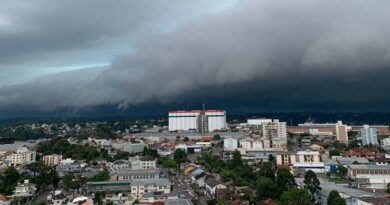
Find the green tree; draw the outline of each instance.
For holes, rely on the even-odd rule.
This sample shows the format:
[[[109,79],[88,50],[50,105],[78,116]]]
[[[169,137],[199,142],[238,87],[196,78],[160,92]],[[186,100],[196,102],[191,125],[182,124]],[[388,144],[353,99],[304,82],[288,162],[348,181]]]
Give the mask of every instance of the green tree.
[[[0,177],[0,193],[3,193],[7,195],[11,195],[15,186],[16,186],[20,176],[16,169],[12,166],[10,167],[9,167],[4,171]]]
[[[286,191],[287,191],[292,188],[295,188],[296,186],[295,178],[294,177],[289,170],[285,169],[279,169],[277,175],[276,182],[280,191],[279,193],[281,194]]]
[[[335,156],[339,156],[340,154],[340,150],[338,149],[333,149],[329,151],[329,153],[330,157]]]
[[[327,200],[327,205],[346,205],[346,202],[345,201],[339,194],[336,190],[332,190],[329,194]]]
[[[174,153],[174,159],[178,165],[179,164],[187,161],[187,156],[186,152],[182,149],[176,149]]]
[[[308,170],[305,174],[304,179],[304,188],[310,192],[312,196],[313,198],[314,196],[314,194],[321,190],[320,186],[320,182],[316,175],[312,170]]]
[[[390,193],[390,183],[387,183],[386,190],[387,193]]]
[[[346,178],[348,171],[348,169],[342,165],[337,165],[337,173],[338,177],[342,179]]]
[[[272,164],[270,162],[266,162],[268,163],[263,164],[258,174],[260,176],[267,177],[273,180],[274,182],[275,178],[275,175]]]
[[[239,167],[243,166],[242,156],[241,155],[239,151],[237,150],[236,149],[233,153],[233,157],[231,161],[231,166],[234,167]]]
[[[258,178],[256,182],[257,198],[258,200],[262,200],[270,198],[275,199],[277,198],[278,189],[277,184],[271,179],[266,177],[262,177],[262,176]]]
[[[289,190],[284,192],[283,193],[280,198],[279,205],[310,205],[310,197],[309,193],[305,190],[303,189],[293,188]]]
[[[215,134],[213,138],[215,141],[219,141],[221,138],[222,137],[218,134]]]
[[[108,170],[109,169],[105,169],[101,171],[90,179],[90,181],[108,181],[110,178],[110,174]]]

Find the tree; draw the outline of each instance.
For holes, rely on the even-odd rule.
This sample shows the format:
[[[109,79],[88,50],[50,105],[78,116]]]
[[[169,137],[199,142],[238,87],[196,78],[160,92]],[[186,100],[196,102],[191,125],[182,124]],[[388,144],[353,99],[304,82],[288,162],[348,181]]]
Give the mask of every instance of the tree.
[[[259,176],[267,177],[274,181],[275,179],[275,175],[272,164],[268,162],[268,163],[263,164],[259,172]]]
[[[310,205],[310,197],[309,193],[305,190],[296,188],[293,188],[289,190],[284,192],[281,196],[280,198],[279,205]]]
[[[292,188],[295,188],[296,186],[295,178],[294,177],[289,170],[285,169],[280,169],[277,174],[276,183],[277,184],[280,191],[280,196],[283,192],[287,191]]]
[[[386,192],[389,193],[390,193],[390,183],[388,183],[386,187]]]
[[[0,177],[0,193],[3,193],[7,195],[11,195],[15,186],[16,186],[20,176],[16,169],[12,166],[6,169]]]
[[[257,198],[258,200],[262,200],[270,198],[275,199],[277,198],[278,188],[276,184],[272,179],[266,177],[262,177],[262,176],[258,178],[256,184],[257,194]]]
[[[109,169],[103,169],[105,170],[101,171],[90,179],[90,181],[108,181],[110,178],[110,174],[108,170]]]
[[[213,138],[215,141],[219,141],[221,138],[222,137],[218,134],[215,134]]]
[[[175,160],[177,164],[179,164],[187,161],[187,155],[185,151],[186,150],[180,149],[176,149],[174,153],[174,160]]]
[[[304,179],[304,188],[310,192],[312,196],[313,197],[315,193],[316,193],[320,190],[321,190],[320,186],[320,182],[316,175],[312,170],[308,170],[305,174]]]
[[[329,194],[327,200],[327,205],[346,205],[346,202],[345,201],[339,194],[336,190],[332,190]]]
[[[335,156],[339,156],[340,154],[340,150],[336,149],[333,149],[329,151],[329,153],[330,157]]]
[[[337,175],[340,176],[338,177],[342,179],[346,178],[348,170],[347,168],[342,165],[337,165]]]
[[[236,149],[233,153],[233,157],[231,161],[231,166],[234,167],[239,167],[243,166],[243,163],[241,155],[239,151],[237,150]]]

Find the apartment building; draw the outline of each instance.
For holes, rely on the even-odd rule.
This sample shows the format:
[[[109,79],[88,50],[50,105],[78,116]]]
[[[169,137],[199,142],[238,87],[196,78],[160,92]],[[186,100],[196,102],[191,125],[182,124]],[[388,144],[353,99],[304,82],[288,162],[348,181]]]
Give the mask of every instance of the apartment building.
[[[60,164],[60,163],[62,159],[62,155],[52,154],[54,155],[47,155],[43,156],[42,161],[43,159],[44,164],[48,166],[55,166],[59,164]]]
[[[276,156],[276,160],[278,165],[291,165],[295,163],[317,163],[321,162],[320,153],[317,151],[299,151],[297,152],[277,152]]]
[[[15,152],[12,154],[7,156],[5,162],[11,165],[23,165],[31,163],[36,161],[36,153],[35,151],[31,151],[26,147],[22,146],[22,147],[17,148],[16,152]]]

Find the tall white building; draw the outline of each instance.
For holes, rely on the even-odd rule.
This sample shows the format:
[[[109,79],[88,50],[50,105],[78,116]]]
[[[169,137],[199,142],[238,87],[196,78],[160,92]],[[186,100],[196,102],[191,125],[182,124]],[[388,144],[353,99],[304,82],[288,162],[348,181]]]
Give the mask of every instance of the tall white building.
[[[31,151],[26,147],[22,146],[17,149],[16,152],[8,156],[6,160],[7,162],[8,163],[14,165],[21,165],[28,164],[36,161],[36,153],[35,151]]]
[[[369,125],[363,125],[363,127],[361,129],[361,134],[362,144],[365,145],[376,145],[378,144],[377,135],[377,130],[374,128],[370,128]]]
[[[169,112],[169,131],[177,131],[181,130],[185,131],[190,130],[195,130],[199,132],[210,132],[223,129],[227,127],[226,118],[226,112],[223,110],[194,110],[190,111],[173,111]]]

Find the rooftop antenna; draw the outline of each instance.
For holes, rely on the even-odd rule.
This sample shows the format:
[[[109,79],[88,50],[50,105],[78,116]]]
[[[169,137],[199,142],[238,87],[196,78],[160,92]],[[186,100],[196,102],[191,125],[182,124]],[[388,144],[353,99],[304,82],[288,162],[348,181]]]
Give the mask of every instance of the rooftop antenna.
[[[202,110],[205,111],[205,104],[203,102],[202,106]]]

